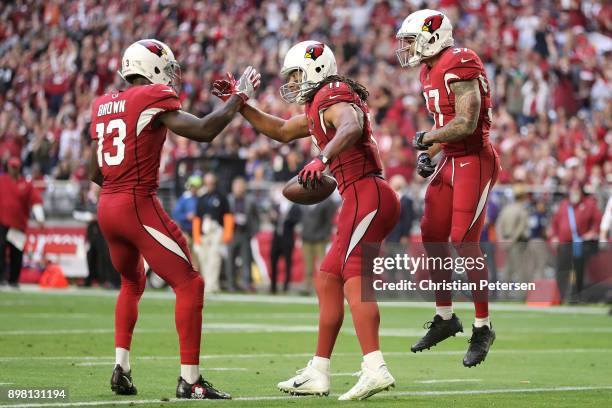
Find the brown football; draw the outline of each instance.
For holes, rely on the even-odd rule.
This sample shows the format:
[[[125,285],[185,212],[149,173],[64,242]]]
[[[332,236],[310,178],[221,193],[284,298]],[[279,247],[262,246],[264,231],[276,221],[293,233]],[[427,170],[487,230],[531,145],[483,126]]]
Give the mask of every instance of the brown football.
[[[330,196],[337,187],[337,181],[332,177],[327,175],[323,175],[319,185],[314,189],[307,189],[297,182],[298,176],[293,177],[290,181],[287,182],[283,189],[283,195],[289,200],[295,203],[305,205],[310,205],[318,203]]]

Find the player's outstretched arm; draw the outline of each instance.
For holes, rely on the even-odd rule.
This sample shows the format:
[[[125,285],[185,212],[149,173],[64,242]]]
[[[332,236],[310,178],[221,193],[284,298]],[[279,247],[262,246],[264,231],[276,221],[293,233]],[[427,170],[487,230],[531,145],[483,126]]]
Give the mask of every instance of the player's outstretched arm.
[[[202,118],[199,118],[186,112],[180,110],[167,112],[161,115],[159,119],[165,126],[177,134],[199,142],[210,142],[226,127],[236,114],[243,106],[247,100],[253,98],[256,90],[259,87],[261,75],[249,65],[245,70],[239,80],[235,80],[231,73],[227,73],[227,79],[225,82],[224,95],[223,99],[225,102],[221,108],[214,111]]]
[[[241,111],[244,118],[259,132],[273,139],[283,143],[287,143],[293,140],[309,136],[309,132],[307,119],[304,114],[295,116],[287,120],[266,113],[252,106],[245,104]],[[218,80],[213,83],[213,88],[212,93],[216,96],[225,101],[230,94],[232,77],[228,75],[228,79]]]
[[[222,107],[214,111],[202,118],[199,118],[187,112],[180,110],[166,112],[159,116],[159,121],[174,133],[192,140],[200,142],[211,142],[231,121],[243,105],[245,101],[240,97],[236,95],[230,97],[228,101],[222,105]]]
[[[324,117],[325,122],[337,129],[335,135],[321,153],[325,157],[330,161],[337,157],[339,154],[356,143],[363,134],[363,112],[357,109],[345,102],[340,102],[331,106],[325,110]]]
[[[247,121],[259,132],[273,139],[283,143],[287,143],[293,140],[309,136],[308,122],[305,114],[297,115],[287,120],[266,113],[246,103],[240,112]]]
[[[433,143],[451,142],[461,140],[473,133],[477,126],[481,105],[481,99],[478,81],[474,80],[454,82],[450,86],[455,96],[455,116],[452,120],[442,127],[426,133],[422,138],[421,143],[424,145],[429,145]]]

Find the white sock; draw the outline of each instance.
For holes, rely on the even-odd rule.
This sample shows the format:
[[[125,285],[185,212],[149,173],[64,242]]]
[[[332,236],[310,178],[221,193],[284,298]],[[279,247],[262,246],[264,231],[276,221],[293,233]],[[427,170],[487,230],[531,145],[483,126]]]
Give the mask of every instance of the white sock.
[[[474,325],[477,329],[478,328],[485,326],[491,327],[490,320],[489,316],[488,316],[484,318],[475,318]]]
[[[312,359],[312,366],[318,370],[324,373],[328,373],[330,368],[330,360],[331,359],[322,357],[316,356],[315,355]]]
[[[200,376],[199,365],[185,365],[181,364],[181,376],[187,383],[192,384],[196,383],[198,380]]]
[[[453,307],[452,305],[450,306],[436,306],[436,314],[442,317],[443,320],[449,320],[452,318],[453,312]]]
[[[129,372],[131,370],[129,360],[129,350],[128,350],[124,348],[116,348],[116,360],[115,364],[119,364],[121,367],[125,372]]]
[[[372,369],[375,370],[379,368],[383,365],[385,365],[385,362],[381,351],[380,350],[376,350],[376,351],[371,352],[363,356],[363,359],[366,365],[367,366]]]

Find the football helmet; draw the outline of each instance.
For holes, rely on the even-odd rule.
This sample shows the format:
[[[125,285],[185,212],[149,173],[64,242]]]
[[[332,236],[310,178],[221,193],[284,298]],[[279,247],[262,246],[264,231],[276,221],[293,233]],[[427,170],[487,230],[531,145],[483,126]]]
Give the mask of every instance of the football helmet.
[[[288,82],[281,86],[280,91],[281,96],[287,103],[293,103],[304,104],[306,100],[305,96],[309,90],[313,89],[322,81],[329,76],[337,74],[337,70],[336,61],[332,51],[327,45],[317,41],[303,41],[290,48],[285,57],[281,71],[281,75],[286,78],[291,73],[296,70],[299,72],[299,78],[297,82],[295,81]]]
[[[402,67],[415,67],[419,65],[423,58],[431,57],[437,54],[444,49],[454,45],[454,41],[452,33],[453,28],[449,18],[439,11],[428,9],[423,9],[410,14],[403,22],[396,36],[399,41],[399,47],[396,52],[399,62]]]
[[[132,75],[139,75],[144,77],[154,84],[162,84],[171,86],[176,90],[180,83],[180,66],[176,60],[172,51],[165,43],[154,39],[144,39],[135,42],[128,47],[123,54],[121,71],[119,73],[122,78],[126,80]]]

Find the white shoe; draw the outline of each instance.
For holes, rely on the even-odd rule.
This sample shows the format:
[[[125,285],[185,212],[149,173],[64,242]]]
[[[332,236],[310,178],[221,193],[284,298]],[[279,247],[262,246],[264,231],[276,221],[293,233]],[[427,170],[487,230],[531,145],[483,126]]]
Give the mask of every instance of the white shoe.
[[[362,361],[360,372],[354,374],[359,376],[358,382],[347,392],[338,398],[340,400],[362,400],[382,391],[394,387],[395,383],[395,380],[388,370],[386,365],[382,365],[377,369],[374,370],[370,368]]]
[[[295,376],[285,381],[278,383],[278,387],[281,391],[295,395],[328,395],[330,387],[330,378],[329,373],[321,371],[314,367],[311,359],[306,367],[297,371]]]

